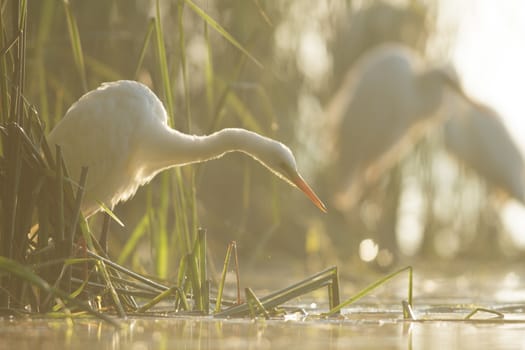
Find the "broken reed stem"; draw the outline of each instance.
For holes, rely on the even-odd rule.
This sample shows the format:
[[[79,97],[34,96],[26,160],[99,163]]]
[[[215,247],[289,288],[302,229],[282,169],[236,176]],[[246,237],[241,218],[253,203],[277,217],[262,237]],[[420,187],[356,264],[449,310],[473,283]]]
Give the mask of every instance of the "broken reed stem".
[[[392,273],[374,282],[366,287],[356,294],[340,304],[328,311],[325,315],[328,316],[333,315],[340,312],[343,308],[348,306],[366,295],[371,291],[383,285],[390,280],[402,273],[408,270],[409,271],[408,296],[408,302],[411,307],[413,306],[412,301],[412,267],[408,266]],[[407,314],[403,316],[408,317]]]
[[[152,299],[148,302],[139,308],[138,308],[137,312],[144,312],[146,311],[163,300],[175,294],[175,293],[179,293],[179,297],[180,295],[180,288],[176,287],[171,287],[157,295]]]
[[[206,229],[199,229],[197,238],[198,242],[198,258],[200,281],[201,294],[200,294],[202,310],[208,313],[205,309],[209,309],[209,295],[206,293],[210,291],[206,287],[208,280],[207,274],[206,243]]]
[[[200,311],[202,311],[203,307],[201,291],[200,281],[198,277],[198,269],[196,257],[192,252],[188,256],[188,261],[190,265],[190,278],[192,286],[193,296],[195,303],[195,308]]]
[[[259,299],[262,305],[267,309],[276,307],[290,300],[323,287],[330,286],[336,275],[337,276],[335,267],[330,267],[299,282],[285,288],[269,294]],[[242,303],[231,307],[214,315],[216,317],[228,317],[245,315],[249,310],[249,305],[246,303]],[[335,296],[331,296],[335,301]]]
[[[494,315],[494,317],[498,319],[502,319],[504,318],[504,314],[498,311],[486,308],[485,308],[480,307],[476,308],[471,312],[463,319],[468,320],[472,320],[475,315],[482,312]]]
[[[122,305],[119,295],[116,291],[110,276],[106,267],[102,260],[97,261],[97,266],[109,291],[111,298],[119,316],[123,318],[127,316]]]
[[[236,277],[237,289],[237,302],[239,305],[242,301],[241,300],[241,296],[240,277],[240,273],[238,255],[236,241],[233,241],[233,250],[234,256]]]
[[[166,286],[154,281],[134,272],[123,267],[115,263],[108,259],[96,254],[89,250],[87,250],[87,255],[103,262],[112,268],[129,276],[155,289],[160,291],[164,291],[168,289]]]
[[[270,317],[269,313],[267,311],[264,306],[261,302],[257,297],[251,288],[245,288],[245,295],[250,311],[251,316],[252,318],[256,318],[258,314],[257,310],[261,310],[259,311],[264,315],[265,319],[269,319]]]
[[[334,308],[335,306],[339,305],[340,301],[339,279],[338,270],[336,266],[334,266],[333,269],[332,280],[330,284],[328,285],[329,295],[329,303],[330,309]]]
[[[218,288],[216,304],[215,309],[215,313],[217,313],[221,311],[221,306],[225,282],[231,257],[232,249],[235,244],[234,240],[228,244],[228,245],[221,275],[221,277]]]

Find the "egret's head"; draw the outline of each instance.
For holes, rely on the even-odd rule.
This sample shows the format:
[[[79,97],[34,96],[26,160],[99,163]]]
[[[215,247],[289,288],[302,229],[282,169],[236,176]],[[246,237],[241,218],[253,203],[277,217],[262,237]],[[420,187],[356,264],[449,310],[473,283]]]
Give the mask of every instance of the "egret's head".
[[[289,148],[283,144],[268,138],[268,144],[264,147],[263,154],[259,160],[271,171],[284,180],[292,185],[297,187],[302,190],[317,207],[324,212],[327,212],[326,207],[298,172],[295,158]]]
[[[437,81],[437,85],[442,85],[448,87],[449,90],[453,92],[458,96],[465,100],[465,101],[474,105],[477,105],[477,102],[472,99],[465,91],[463,86],[459,75],[455,67],[450,64],[443,64],[445,65],[438,66],[430,70],[429,74],[434,76]]]
[[[457,72],[453,66],[449,64],[445,64],[443,65],[435,66],[422,72],[419,76],[417,82],[420,95],[417,101],[422,117],[435,112],[438,107],[442,106],[446,93],[451,93],[467,103],[475,105],[477,104],[464,90]]]

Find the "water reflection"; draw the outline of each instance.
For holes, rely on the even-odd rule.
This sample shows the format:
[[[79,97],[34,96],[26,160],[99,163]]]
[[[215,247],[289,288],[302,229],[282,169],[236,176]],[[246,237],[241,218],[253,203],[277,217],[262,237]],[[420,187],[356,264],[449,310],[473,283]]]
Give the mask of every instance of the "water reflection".
[[[98,349],[260,349],[369,349],[373,348],[392,349],[474,349],[482,348],[499,349],[522,349],[525,344],[522,334],[525,329],[525,323],[471,323],[449,321],[408,323],[403,321],[369,319],[363,318],[358,320],[289,322],[273,320],[216,320],[208,318],[197,319],[135,319],[123,321],[121,330],[116,330],[111,326],[95,321],[84,320],[74,321],[72,325],[59,320],[2,321],[0,332],[2,338],[0,349],[54,349],[59,348],[90,349],[94,347]]]
[[[393,280],[343,311],[343,317],[323,319],[317,315],[327,309],[326,293],[308,295],[294,301],[292,305],[304,308],[309,315],[293,314],[286,318],[266,320],[234,319],[215,319],[211,317],[147,317],[119,320],[123,328],[117,329],[106,323],[88,319],[80,319],[72,321],[47,319],[0,319],[0,350],[14,349],[21,350],[68,348],[75,349],[181,349],[398,349],[523,349],[524,344],[525,321],[523,299],[525,282],[520,263],[513,266],[487,266],[480,268],[466,263],[461,265],[439,263],[439,269],[434,266],[416,269],[414,277],[414,313],[416,321],[403,321],[401,302],[406,296],[406,280],[402,278]],[[374,280],[372,276],[362,275],[358,281],[341,281],[341,297],[347,298],[358,289]],[[483,307],[504,313],[503,320],[486,313],[479,313],[470,322],[462,321],[475,307]],[[255,274],[249,274],[253,280],[245,279],[244,283],[254,288],[257,294],[264,295],[263,289],[269,286],[269,281],[263,281]],[[273,288],[281,287],[285,277],[293,275],[292,268],[288,266],[273,274]]]

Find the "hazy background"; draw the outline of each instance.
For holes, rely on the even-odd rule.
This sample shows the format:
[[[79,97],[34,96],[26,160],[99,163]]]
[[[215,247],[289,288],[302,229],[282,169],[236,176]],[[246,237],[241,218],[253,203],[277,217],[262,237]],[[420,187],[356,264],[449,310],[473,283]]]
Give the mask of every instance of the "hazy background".
[[[525,213],[521,203],[499,194],[480,175],[456,161],[446,151],[439,138],[443,125],[439,123],[423,137],[409,141],[409,151],[399,155],[350,213],[336,209],[332,202],[337,190],[331,179],[339,167],[331,161],[333,140],[339,136],[330,133],[328,107],[348,72],[363,53],[382,43],[394,41],[409,47],[431,65],[453,65],[467,93],[493,109],[500,115],[520,150],[525,146],[525,127],[523,123],[520,82],[525,79],[525,5],[520,0],[499,2],[484,0],[342,1],[295,0],[279,1],[240,0],[195,2],[239,41],[265,67],[259,68],[210,27],[207,41],[203,21],[186,6],[182,15],[190,96],[184,96],[181,74],[180,28],[178,18],[181,8],[176,0],[162,0],[160,4],[172,81],[175,88],[176,128],[186,132],[205,134],[224,127],[244,127],[277,139],[289,145],[296,155],[301,172],[329,207],[329,214],[321,213],[299,192],[273,176],[261,166],[244,155],[234,154],[196,167],[196,183],[200,225],[208,230],[212,257],[221,260],[229,240],[237,240],[244,263],[269,263],[285,257],[304,263],[311,270],[333,263],[352,263],[388,269],[399,262],[420,259],[466,259],[470,261],[508,259],[522,259],[525,247]],[[77,20],[86,63],[88,89],[96,88],[101,82],[120,79],[133,79],[150,19],[154,14],[155,2],[146,0],[71,0],[70,4]],[[61,0],[29,1],[27,94],[50,129],[83,92],[74,63]],[[133,200],[118,207],[115,212],[127,223],[125,228],[112,227],[111,252],[116,255],[144,212],[147,190],[142,188]],[[137,78],[159,92],[160,78],[154,51],[149,49]],[[151,254],[151,236],[144,236],[134,261],[147,267]],[[161,195],[159,177],[152,182],[154,203]],[[189,106],[191,113],[191,130],[185,121]],[[452,104],[443,113],[456,113]],[[212,74],[213,85],[206,79]],[[490,131],[485,139],[490,143]]]

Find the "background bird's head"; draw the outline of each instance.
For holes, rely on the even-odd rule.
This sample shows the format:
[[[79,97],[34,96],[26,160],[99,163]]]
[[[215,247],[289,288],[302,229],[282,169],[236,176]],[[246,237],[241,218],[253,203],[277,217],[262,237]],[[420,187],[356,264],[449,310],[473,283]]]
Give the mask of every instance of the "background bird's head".
[[[436,81],[435,85],[439,85],[447,87],[449,89],[467,102],[475,104],[475,103],[472,99],[465,91],[462,84],[461,79],[456,69],[453,65],[449,64],[445,64],[432,69],[430,74],[434,75]]]
[[[421,93],[421,97],[419,100],[420,110],[423,115],[433,112],[440,106],[443,104],[443,100],[446,93],[449,92],[458,97],[465,102],[476,106],[476,103],[465,91],[462,85],[461,80],[454,66],[450,64],[444,64],[442,65],[434,66],[420,74],[417,81]]]

